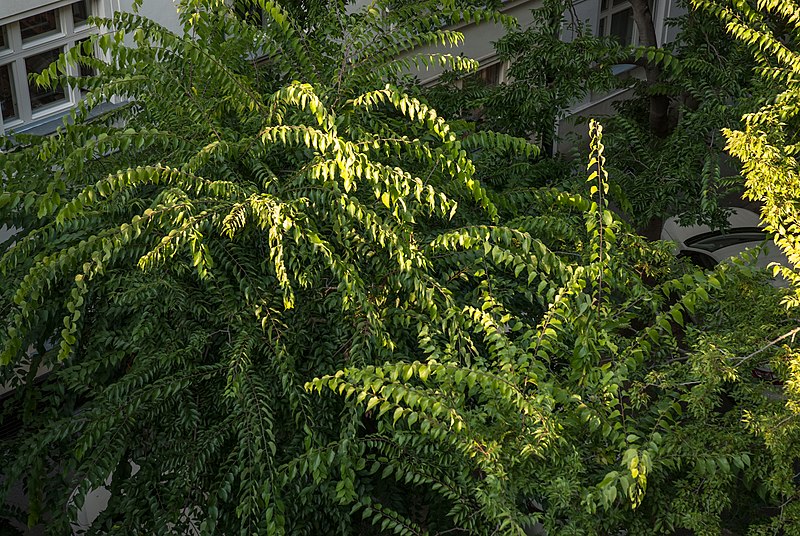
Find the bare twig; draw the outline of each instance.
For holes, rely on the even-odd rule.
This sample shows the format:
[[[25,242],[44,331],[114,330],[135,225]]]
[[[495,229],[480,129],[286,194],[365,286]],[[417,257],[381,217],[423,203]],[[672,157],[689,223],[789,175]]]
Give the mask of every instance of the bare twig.
[[[744,357],[735,365],[735,367],[740,365],[751,358],[765,351],[776,344],[787,338],[792,337],[800,331],[800,327],[798,327],[793,329],[781,336],[773,340],[763,347]]]

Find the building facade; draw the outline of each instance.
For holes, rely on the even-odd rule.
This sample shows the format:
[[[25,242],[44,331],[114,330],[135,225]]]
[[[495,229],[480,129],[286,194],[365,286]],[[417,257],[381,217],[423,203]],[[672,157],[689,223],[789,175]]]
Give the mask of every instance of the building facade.
[[[29,80],[29,75],[43,70],[62,53],[84,40],[97,29],[86,23],[89,16],[109,16],[116,11],[131,11],[132,0],[1,0],[0,5],[0,135],[10,131],[44,133],[54,130],[60,123],[61,117],[81,99],[80,88],[39,88]],[[170,28],[178,29],[177,10],[172,0],[145,0],[140,13]],[[88,74],[73,66],[73,75]]]
[[[46,133],[55,130],[64,114],[81,99],[81,89],[43,89],[30,82],[28,76],[44,69],[62,52],[87,38],[95,29],[86,23],[91,15],[105,17],[117,11],[131,11],[133,0],[1,0],[0,5],[0,135],[10,131],[38,133]],[[583,22],[597,35],[614,35],[624,43],[636,43],[637,35],[629,0],[577,0],[565,17],[574,17]],[[465,35],[463,46],[448,52],[476,59],[482,64],[479,76],[493,83],[502,83],[507,79],[508,65],[501,63],[492,45],[506,32],[502,25],[467,23],[453,27]],[[664,22],[683,13],[675,0],[653,0],[651,5],[659,44],[674,40],[675,30]],[[140,13],[171,29],[179,29],[176,0],[143,0]],[[603,95],[591,95],[574,105],[567,115],[609,112],[609,103],[622,96],[620,91]],[[529,26],[532,20],[531,11],[541,4],[541,0],[506,0],[501,8],[504,13],[516,18],[522,28]],[[442,70],[432,69],[417,73],[422,85],[435,84]],[[369,3],[365,0],[355,0],[354,7]],[[573,37],[566,30],[563,38],[568,41]],[[73,75],[82,74],[79,67],[74,67]],[[632,67],[619,66],[620,73]],[[433,52],[431,48],[414,52]]]
[[[564,13],[564,21],[575,20],[582,23],[596,36],[614,35],[623,45],[638,44],[638,32],[634,21],[632,8],[629,0],[574,0],[572,8]],[[492,45],[506,33],[501,24],[484,23],[480,24],[468,23],[453,28],[463,33],[465,38],[462,46],[455,50],[430,47],[413,51],[428,53],[435,51],[459,54],[478,60],[481,66],[477,75],[486,82],[500,85],[508,80],[509,65],[501,61]],[[613,113],[612,103],[627,97],[632,90],[621,89],[605,93],[591,93],[570,107],[555,127],[556,139],[562,139],[569,134],[576,133],[580,136],[586,137],[586,125],[574,125],[574,118],[581,116],[601,116]],[[676,28],[668,24],[669,19],[685,14],[685,9],[675,0],[650,0],[658,47],[674,40],[677,34]],[[505,0],[501,9],[504,14],[515,17],[523,30],[532,24],[531,10],[541,6],[541,0]],[[644,70],[633,65],[616,65],[613,71],[619,76],[644,77]],[[442,73],[441,69],[431,69],[417,73],[422,85],[435,85]],[[564,41],[571,41],[574,37],[570,24],[564,24],[561,37]],[[564,143],[557,148],[565,152],[570,146]]]

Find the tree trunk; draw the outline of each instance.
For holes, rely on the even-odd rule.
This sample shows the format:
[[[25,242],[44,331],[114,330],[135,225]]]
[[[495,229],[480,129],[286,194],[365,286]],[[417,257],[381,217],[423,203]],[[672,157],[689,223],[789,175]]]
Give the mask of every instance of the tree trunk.
[[[644,237],[649,241],[661,240],[661,234],[663,229],[664,219],[660,217],[652,217],[645,226],[636,230],[637,234]]]
[[[634,19],[639,35],[639,45],[645,47],[659,47],[652,14],[650,9],[649,0],[630,0]],[[670,134],[669,115],[669,98],[665,95],[651,95],[649,105],[649,129],[656,137],[663,138]],[[645,66],[646,84],[651,88],[661,80],[662,70],[658,64],[648,62]]]

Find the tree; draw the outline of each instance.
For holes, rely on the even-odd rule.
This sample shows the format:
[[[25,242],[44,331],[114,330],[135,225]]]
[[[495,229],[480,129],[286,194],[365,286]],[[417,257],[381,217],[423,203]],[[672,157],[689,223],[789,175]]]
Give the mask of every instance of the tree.
[[[462,91],[456,91],[456,86],[445,76],[445,83],[434,86],[428,93],[434,104],[450,117],[465,117],[477,108],[481,110],[479,122],[480,127],[535,139],[544,146],[552,149],[553,133],[556,123],[575,101],[584,97],[591,91],[610,90],[620,83],[611,72],[611,67],[627,58],[629,53],[615,38],[594,36],[584,21],[564,17],[564,12],[570,12],[571,3],[563,0],[546,0],[542,6],[532,10],[532,23],[527,29],[510,29],[495,45],[499,58],[510,63],[508,81],[499,87],[491,87],[469,78],[462,80]],[[562,33],[571,33],[576,36],[569,43],[562,40]]]
[[[792,291],[784,299],[784,304],[795,313],[800,303],[798,229],[799,215],[797,207],[800,196],[800,167],[797,160],[798,123],[800,119],[800,87],[796,74],[800,69],[800,6],[796,1],[755,3],[693,0],[693,4],[719,18],[729,33],[746,46],[758,64],[758,72],[766,87],[771,90],[771,98],[755,111],[744,116],[742,129],[725,129],[728,151],[742,161],[747,197],[762,204],[761,216],[766,228],[789,260],[789,266],[775,266],[774,271],[788,281]],[[781,517],[773,521],[771,530],[783,530],[787,533],[796,532],[800,526],[800,512],[796,475],[799,461],[796,450],[800,429],[797,418],[800,380],[798,354],[794,344],[797,319],[772,344],[781,346],[772,362],[775,368],[784,372],[788,380],[785,391],[786,400],[778,412],[754,412],[749,416],[753,431],[764,436],[769,453],[778,461],[778,470],[772,482],[774,493],[781,498]]]
[[[738,163],[725,154],[721,129],[739,126],[743,113],[753,108],[761,97],[761,84],[754,75],[754,65],[745,49],[726,35],[721,24],[706,14],[691,11],[677,21],[680,31],[675,42],[665,46],[661,82],[653,91],[658,90],[670,100],[670,131],[663,139],[655,136],[647,129],[648,104],[638,97],[620,104],[618,116],[609,119],[609,149],[620,155],[609,172],[619,187],[618,203],[638,226],[650,224],[651,238],[660,238],[660,222],[665,218],[678,215],[685,223],[704,223],[723,228],[727,222],[726,206],[737,201],[743,190],[743,181],[739,175]]]
[[[329,21],[327,42],[309,39],[277,3],[258,2],[271,22],[263,27],[240,20],[224,2],[183,2],[181,14],[187,34],[178,36],[135,14],[117,13],[111,21],[96,20],[107,31],[90,41],[111,56],[107,63],[89,57],[90,44],[71,50],[38,79],[41,84],[83,84],[89,91],[73,119],[51,138],[18,136],[6,142],[2,218],[21,230],[4,255],[2,363],[0,382],[14,386],[14,405],[1,419],[21,418],[24,430],[2,450],[5,489],[23,479],[30,503],[29,524],[44,521],[51,533],[64,534],[87,493],[112,479],[110,505],[92,525],[94,534],[123,529],[149,533],[201,529],[203,533],[357,532],[392,516],[375,507],[364,523],[351,511],[355,497],[366,497],[383,490],[377,477],[354,478],[364,471],[363,444],[348,440],[360,423],[339,402],[308,397],[303,382],[349,363],[368,364],[403,350],[448,298],[438,281],[425,246],[442,230],[460,225],[471,212],[490,222],[496,213],[465,152],[471,146],[532,153],[536,148],[503,135],[459,140],[435,112],[388,82],[412,60],[474,70],[473,61],[450,56],[394,60],[397,50],[415,43],[459,40],[459,33],[433,30],[462,17],[500,19],[493,12],[443,10],[441,1],[415,6],[414,13],[367,11]],[[100,74],[80,82],[63,74],[66,62],[88,64]],[[94,118],[89,111],[119,95],[126,103]],[[32,381],[40,366],[51,370],[45,383]],[[138,46],[125,47],[126,34]]]
[[[645,73],[649,96],[649,106],[648,123],[650,131],[658,138],[666,137],[670,133],[669,116],[670,101],[668,97],[656,88],[662,81],[662,71],[660,62],[648,61],[644,64]],[[654,23],[650,0],[630,0],[633,16],[639,37],[639,46],[651,50],[659,48],[659,44]]]
[[[434,88],[432,102],[446,114],[482,109],[479,127],[532,137],[548,149],[557,120],[563,120],[570,106],[591,93],[630,88],[629,98],[616,104],[616,113],[605,119],[607,145],[616,157],[608,163],[615,208],[652,240],[660,238],[662,220],[679,215],[685,223],[704,223],[723,228],[727,221],[726,207],[743,189],[735,161],[725,155],[721,128],[738,126],[741,116],[761,98],[761,83],[754,75],[755,65],[746,49],[726,34],[722,25],[713,17],[692,11],[672,22],[680,29],[673,43],[655,43],[652,15],[645,0],[632,3],[640,42],[626,47],[613,37],[597,37],[574,15],[572,1],[550,0],[535,10],[531,28],[510,32],[495,45],[500,56],[511,62],[509,82],[491,89],[470,84],[455,98]],[[575,168],[550,168],[548,182],[572,189],[583,180],[574,174]],[[644,78],[614,76],[612,69],[619,65],[638,65]],[[562,34],[574,36],[565,43]]]
[[[485,289],[480,309],[464,305],[483,332],[470,340],[475,349],[462,356],[453,342],[443,350],[433,345],[449,333],[425,333],[427,360],[403,359],[378,366],[350,367],[309,383],[313,391],[338,393],[354,407],[381,420],[377,430],[420,468],[435,464],[447,480],[401,469],[401,477],[440,489],[470,478],[479,490],[479,512],[493,514],[486,524],[465,527],[477,533],[517,532],[539,520],[550,534],[608,534],[623,529],[630,534],[671,533],[679,527],[714,535],[734,519],[743,526],[758,522],[775,497],[757,498],[774,461],[763,455],[763,445],[746,431],[739,418],[744,408],[775,407],[747,375],[752,364],[733,361],[735,353],[762,343],[765,332],[732,340],[729,333],[742,333],[742,324],[756,320],[784,323],[773,292],[726,263],[711,275],[685,272],[666,249],[654,249],[635,234],[606,207],[607,188],[599,127],[594,126],[590,181],[596,200],[562,194],[548,198],[543,190],[531,189],[526,199],[533,213],[508,222],[521,230],[537,233],[553,251],[562,251],[558,263],[542,264],[542,255],[521,255],[517,245],[507,248],[481,245],[452,268],[464,274],[490,274],[491,285]],[[535,310],[517,300],[532,288],[529,283],[504,291],[512,275],[498,269],[505,259],[537,286]],[[471,247],[474,227],[450,234],[449,243]],[[746,310],[738,300],[746,295],[757,297]],[[748,511],[751,518],[736,519],[736,512]],[[552,242],[554,229],[566,229],[556,236],[561,245]],[[473,259],[483,248],[492,254]],[[573,217],[586,223],[582,230]]]
[[[759,277],[727,264],[708,275],[677,261],[665,245],[646,243],[608,208],[609,191],[601,128],[594,122],[587,195],[537,186],[534,176],[506,188],[471,160],[491,154],[526,163],[538,152],[531,143],[499,133],[457,131],[430,107],[390,82],[415,59],[394,59],[397,50],[418,42],[459,39],[458,33],[436,30],[447,20],[502,18],[494,12],[455,10],[442,13],[440,1],[382,14],[377,10],[331,18],[328,35],[317,26],[313,42],[276,3],[258,2],[271,22],[261,27],[241,20],[222,2],[192,0],[182,4],[187,34],[180,37],[137,15],[117,14],[93,41],[111,56],[107,64],[73,49],[37,79],[43,84],[79,82],[63,75],[65,62],[87,63],[99,71],[87,84],[87,101],[53,138],[17,136],[3,156],[2,218],[21,230],[0,261],[3,278],[0,383],[13,383],[24,432],[3,445],[4,486],[24,480],[31,503],[29,523],[45,520],[50,533],[63,534],[88,490],[108,484],[112,498],[89,532],[322,534],[521,533],[539,519],[552,534],[604,534],[624,528],[632,534],[718,528],[725,509],[753,498],[740,482],[763,484],[774,462],[757,454],[759,439],[744,431],[734,413],[720,409],[726,397],[761,400],[757,385],[729,361],[730,354],[703,345],[703,323],[721,316],[716,298],[747,295],[770,296]],[[474,70],[474,62],[456,57],[416,59]],[[88,111],[117,95],[126,103],[94,118]],[[737,352],[760,342],[743,336],[734,342]],[[52,369],[45,382],[32,381],[40,365]],[[128,33],[138,47],[123,45]]]

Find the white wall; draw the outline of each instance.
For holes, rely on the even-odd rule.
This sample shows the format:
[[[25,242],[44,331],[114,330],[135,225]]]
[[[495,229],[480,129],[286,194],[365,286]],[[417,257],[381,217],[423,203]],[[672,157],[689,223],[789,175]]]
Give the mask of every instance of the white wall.
[[[48,0],[0,0],[0,19],[3,19],[14,16],[18,14],[51,4],[59,5],[60,4],[68,3],[68,1]]]
[[[173,31],[180,33],[181,29],[178,17],[177,8],[177,0],[144,0],[139,11],[140,14],[164,26]],[[132,0],[111,0],[112,6],[117,10],[132,12]]]
[[[583,23],[588,25],[588,29],[595,35],[598,29],[599,11],[600,8],[598,0],[577,0],[573,2],[572,9],[568,9],[563,15],[566,23]],[[577,37],[571,24],[567,24],[562,33],[562,39],[567,42],[573,41]]]
[[[0,18],[4,23],[13,21],[23,17],[30,12],[40,10],[44,8],[53,8],[69,4],[76,0],[0,0]],[[144,0],[140,13],[173,30],[179,29],[177,13],[177,0]],[[132,11],[132,0],[98,0],[97,4],[100,8],[98,15],[103,16],[108,16],[114,11]]]
[[[475,23],[452,26],[450,29],[464,33],[464,43],[458,47],[431,46],[419,47],[403,55],[439,53],[458,55],[477,60],[483,64],[495,58],[496,54],[493,43],[505,35],[506,29],[502,24],[488,23],[475,24]],[[515,17],[519,22],[521,27],[526,28],[532,23],[531,10],[541,6],[541,0],[517,0],[507,2],[502,9],[502,13]],[[440,68],[431,68],[433,69],[413,72],[424,85],[434,82],[444,71]]]

